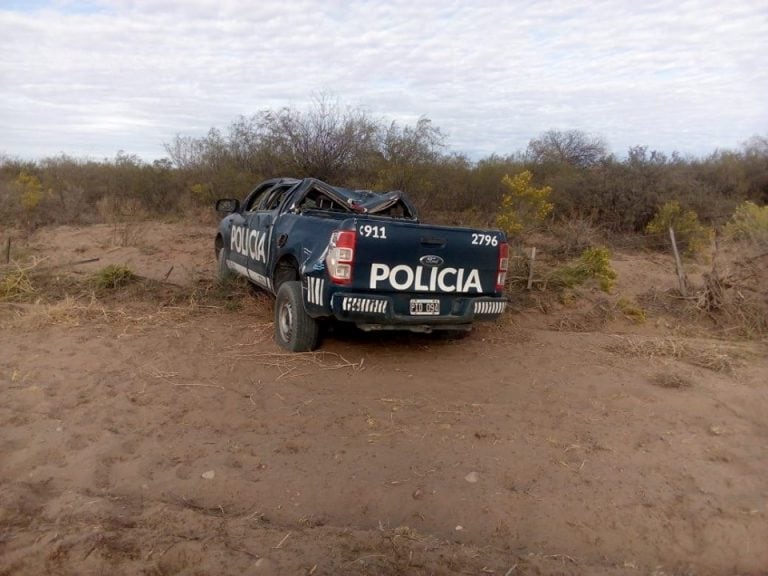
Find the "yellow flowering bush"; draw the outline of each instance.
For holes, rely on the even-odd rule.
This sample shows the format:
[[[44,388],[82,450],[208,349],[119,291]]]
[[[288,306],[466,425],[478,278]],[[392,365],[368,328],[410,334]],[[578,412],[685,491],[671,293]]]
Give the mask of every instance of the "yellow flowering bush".
[[[677,201],[670,201],[661,206],[654,217],[645,229],[648,234],[661,234],[666,233],[670,227],[674,230],[676,241],[685,247],[687,253],[692,255],[702,252],[711,242],[713,231],[701,224],[695,211],[683,209]]]
[[[553,205],[549,200],[552,190],[550,186],[536,187],[531,184],[533,176],[530,171],[526,170],[513,176],[505,175],[502,181],[503,186],[509,191],[503,195],[500,209],[496,221],[497,226],[504,231],[511,237],[519,236],[525,231],[541,223],[552,211]]]
[[[24,169],[14,181],[14,183],[20,192],[20,202],[25,211],[32,212],[39,204],[43,197],[43,190],[41,182],[36,176],[31,174]]]
[[[725,231],[728,236],[737,239],[745,239],[758,242],[762,244],[768,244],[768,205],[762,207],[750,201],[745,201],[737,207],[734,213],[725,227]]]

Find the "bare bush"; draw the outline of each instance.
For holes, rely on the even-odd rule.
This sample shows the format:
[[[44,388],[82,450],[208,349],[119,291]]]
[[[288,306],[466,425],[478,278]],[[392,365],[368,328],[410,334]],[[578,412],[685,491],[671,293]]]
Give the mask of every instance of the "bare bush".
[[[122,199],[111,196],[104,196],[97,203],[97,210],[103,221],[111,225],[113,229],[112,243],[116,246],[134,246],[141,236],[144,222],[149,216],[143,205],[138,199]]]
[[[530,141],[528,148],[528,155],[537,163],[567,164],[571,166],[583,168],[596,165],[609,155],[607,146],[601,137],[589,135],[579,130],[550,130]]]
[[[714,255],[711,270],[704,275],[704,284],[698,291],[696,297],[697,308],[706,314],[724,331],[731,335],[750,338],[761,337],[768,334],[768,298],[766,286],[768,286],[768,253],[747,242],[736,242],[726,246]]]
[[[553,237],[557,244],[552,252],[567,257],[572,257],[581,253],[588,248],[604,244],[604,234],[594,223],[592,218],[576,217],[558,220],[548,226],[548,231]]]

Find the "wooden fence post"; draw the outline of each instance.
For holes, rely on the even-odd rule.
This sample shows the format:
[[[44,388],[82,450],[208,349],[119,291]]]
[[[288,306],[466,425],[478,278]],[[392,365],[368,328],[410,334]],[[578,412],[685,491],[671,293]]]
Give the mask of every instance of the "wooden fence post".
[[[6,265],[10,263],[11,241],[11,239],[10,235],[7,239],[5,254]]]
[[[531,253],[529,265],[529,272],[527,284],[527,290],[531,290],[533,281],[534,266],[536,253],[536,247],[531,247]]]
[[[674,231],[670,225],[669,230],[670,238],[675,259],[680,289],[680,291],[683,297],[687,297],[687,284],[686,279],[678,249],[676,243]]]

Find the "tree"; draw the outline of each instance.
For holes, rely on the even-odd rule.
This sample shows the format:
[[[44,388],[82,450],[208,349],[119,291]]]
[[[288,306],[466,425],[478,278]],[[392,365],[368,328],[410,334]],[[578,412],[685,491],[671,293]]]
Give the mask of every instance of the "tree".
[[[528,145],[527,154],[534,162],[542,164],[548,163],[569,165],[575,167],[583,168],[596,165],[608,156],[607,145],[601,138],[589,135],[579,130],[549,130],[537,138],[531,140]]]
[[[187,136],[182,136],[177,134],[171,143],[164,143],[165,150],[174,165],[181,170],[189,170],[201,167],[204,161],[206,142],[204,139]]]
[[[393,121],[383,132],[381,139],[381,153],[385,168],[382,179],[385,187],[403,190],[408,190],[417,181],[419,168],[436,162],[440,155],[440,150],[444,144],[444,137],[439,128],[433,126],[431,120],[425,117],[420,117],[415,127],[407,126],[402,127]]]
[[[262,137],[262,144],[267,147],[274,159],[283,164],[287,172],[303,177],[309,176],[331,181],[344,181],[354,174],[363,171],[372,161],[377,151],[378,124],[372,120],[361,110],[352,108],[342,109],[337,101],[325,95],[317,97],[309,110],[303,113],[289,108],[264,112],[259,115],[259,127]]]
[[[749,182],[749,197],[759,202],[768,203],[768,136],[761,136],[755,135],[746,142],[743,146],[743,160],[745,164],[746,175]]]

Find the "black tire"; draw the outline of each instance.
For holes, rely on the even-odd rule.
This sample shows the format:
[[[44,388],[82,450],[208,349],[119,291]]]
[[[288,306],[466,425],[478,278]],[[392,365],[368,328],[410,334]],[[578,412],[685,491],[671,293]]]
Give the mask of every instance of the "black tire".
[[[318,322],[307,314],[303,304],[301,283],[297,281],[285,281],[278,289],[275,306],[275,333],[274,337],[277,344],[286,349],[293,352],[304,352],[313,350],[317,347],[319,338],[319,329]]]
[[[226,249],[222,247],[219,249],[217,257],[217,278],[219,282],[225,283],[231,281],[234,277],[234,275],[227,265],[227,258],[228,254]]]

